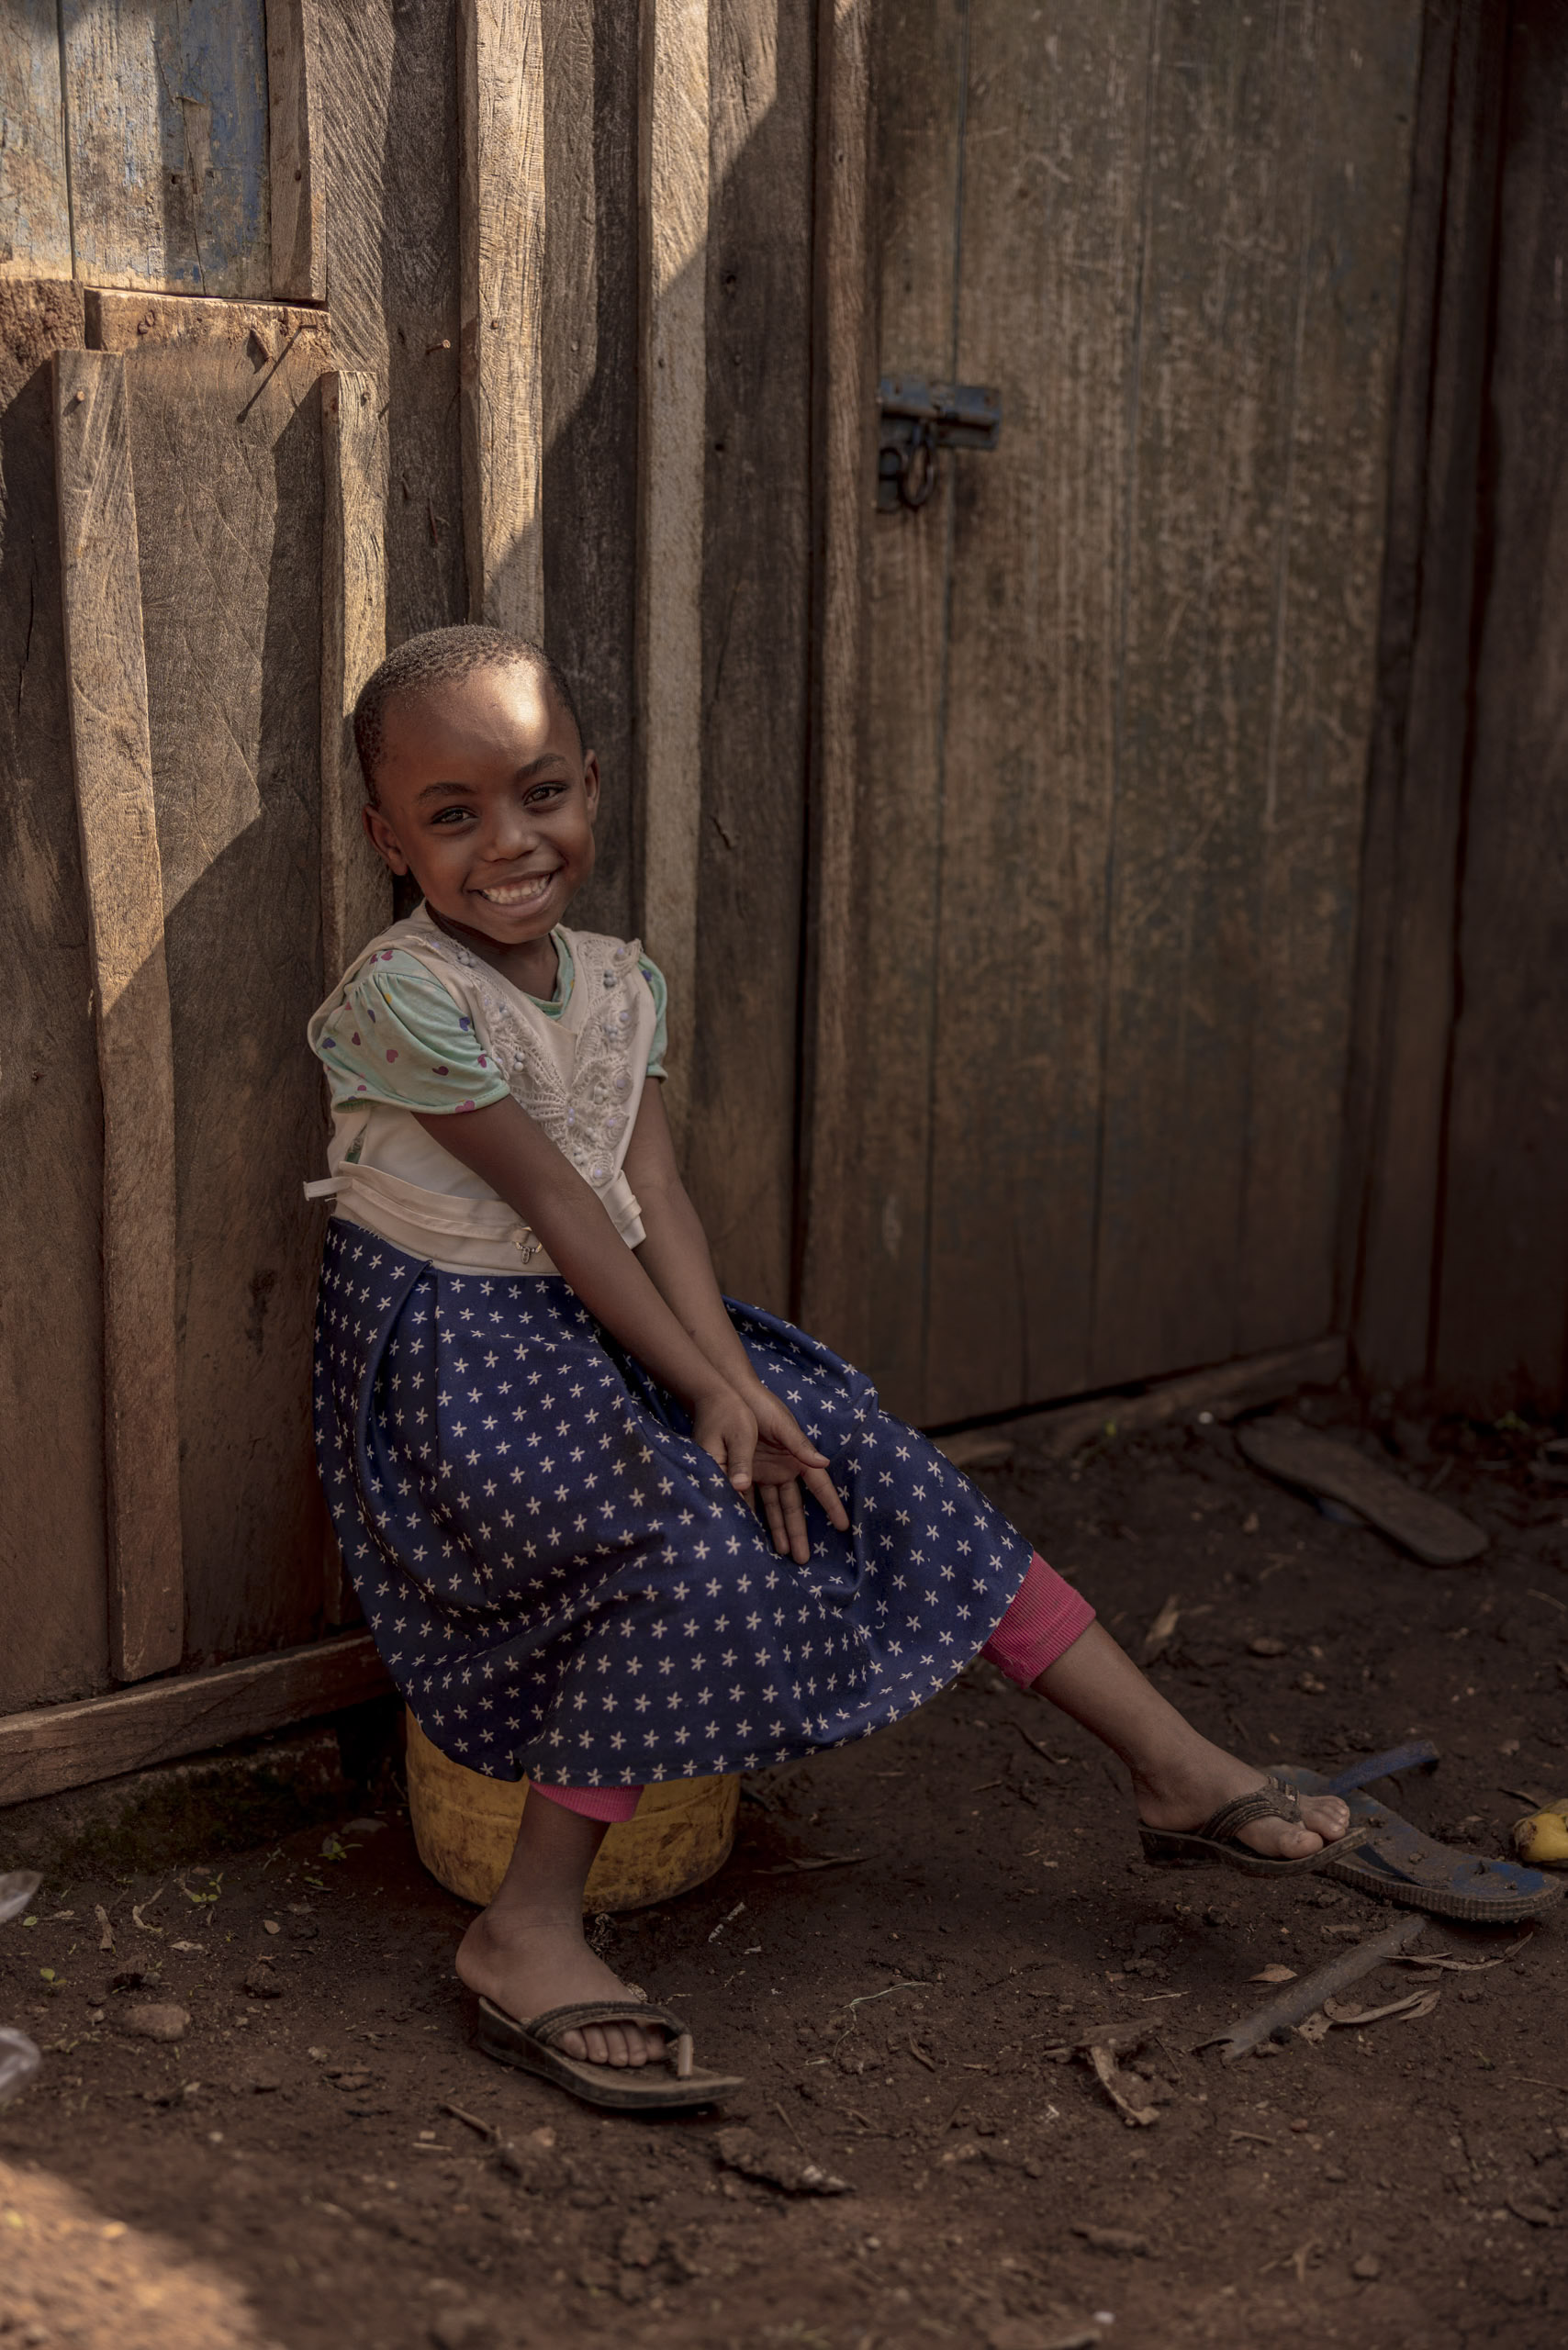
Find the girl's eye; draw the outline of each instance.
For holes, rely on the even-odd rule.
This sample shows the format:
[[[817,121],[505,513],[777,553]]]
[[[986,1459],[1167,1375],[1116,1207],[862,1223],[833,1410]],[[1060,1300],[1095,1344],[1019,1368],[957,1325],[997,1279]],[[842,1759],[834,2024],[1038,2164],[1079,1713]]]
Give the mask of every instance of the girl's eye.
[[[475,812],[470,809],[460,804],[439,810],[430,820],[432,825],[442,825],[470,820]]]

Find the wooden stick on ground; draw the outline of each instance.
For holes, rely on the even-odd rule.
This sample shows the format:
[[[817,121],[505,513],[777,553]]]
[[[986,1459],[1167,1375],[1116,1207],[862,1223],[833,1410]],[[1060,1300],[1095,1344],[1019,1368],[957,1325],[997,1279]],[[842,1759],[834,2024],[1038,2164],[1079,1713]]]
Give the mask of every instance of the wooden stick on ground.
[[[1423,1912],[1408,1912],[1381,1935],[1349,1951],[1322,1968],[1293,1984],[1284,1993],[1224,2033],[1215,2035],[1201,2046],[1222,2045],[1226,2064],[1245,2055],[1281,2031],[1296,2025],[1323,2006],[1326,2000],[1402,1953],[1423,1931],[1429,1921]]]

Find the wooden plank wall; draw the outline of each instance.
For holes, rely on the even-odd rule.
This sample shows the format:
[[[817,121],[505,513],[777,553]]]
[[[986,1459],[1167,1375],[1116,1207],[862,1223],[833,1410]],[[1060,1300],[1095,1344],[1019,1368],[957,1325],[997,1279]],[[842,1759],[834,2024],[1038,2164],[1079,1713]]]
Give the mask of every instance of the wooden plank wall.
[[[879,53],[882,365],[1000,386],[1006,417],[1000,452],[944,465],[929,506],[874,526],[866,1013],[876,1038],[866,1083],[873,1181],[871,1363],[904,1407],[938,1421],[1311,1337],[1330,1326],[1340,1122],[1393,374],[1421,17],[1415,0],[1369,17],[1342,0],[1249,15],[1143,0],[1092,12],[907,1],[884,12]]]
[[[70,207],[67,187],[58,0],[14,0],[0,44],[0,276],[48,281],[70,280],[73,272]]]
[[[83,344],[82,295],[73,285],[0,284],[0,957],[8,975],[10,1046],[0,1059],[0,1135],[6,1138],[0,1195],[0,1712],[104,1686],[108,1675],[100,1261],[103,1140],[85,912],[69,742],[51,418],[51,353]]]
[[[1449,1071],[1449,1118],[1431,1373],[1438,1393],[1488,1415],[1523,1403],[1559,1412],[1568,1401],[1568,1215],[1563,1214],[1568,1133],[1568,665],[1562,623],[1568,580],[1568,159],[1561,131],[1568,94],[1568,18],[1547,0],[1515,0],[1509,25],[1486,452],[1480,527],[1478,621],[1457,946],[1457,1012]]]

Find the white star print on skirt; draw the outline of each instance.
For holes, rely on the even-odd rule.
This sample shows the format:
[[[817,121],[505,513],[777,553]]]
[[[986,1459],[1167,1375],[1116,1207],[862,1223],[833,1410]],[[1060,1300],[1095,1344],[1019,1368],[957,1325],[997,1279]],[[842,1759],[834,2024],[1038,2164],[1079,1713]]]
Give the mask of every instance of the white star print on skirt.
[[[924,1438],[882,1411],[871,1382],[814,1340],[757,1308],[731,1304],[732,1319],[760,1378],[786,1402],[829,1462],[852,1525],[841,1535],[809,1500],[810,1566],[778,1557],[763,1523],[697,1445],[682,1409],[615,1348],[562,1279],[443,1272],[340,1217],[330,1223],[318,1308],[315,1414],[319,1457],[333,1524],[378,1647],[422,1730],[452,1759],[491,1776],[597,1787],[753,1768],[870,1732],[906,1713],[955,1676],[991,1636],[1024,1579],[1032,1547]]]

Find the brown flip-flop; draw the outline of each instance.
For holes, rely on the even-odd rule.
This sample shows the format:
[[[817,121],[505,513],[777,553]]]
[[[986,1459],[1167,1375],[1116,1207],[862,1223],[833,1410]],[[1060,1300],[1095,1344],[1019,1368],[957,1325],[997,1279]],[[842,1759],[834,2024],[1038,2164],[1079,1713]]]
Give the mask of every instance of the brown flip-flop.
[[[631,1998],[560,2006],[521,2023],[482,1997],[478,2002],[478,2046],[489,2057],[554,2083],[586,2103],[621,2111],[681,2110],[712,2103],[743,2086],[741,2079],[695,2069],[692,2036],[684,2020],[667,2010]],[[566,2032],[610,2022],[659,2026],[666,2034],[664,2054],[643,2067],[617,2067],[568,2057],[557,2044]]]
[[[1271,1775],[1260,1787],[1228,1803],[1192,1831],[1180,1831],[1139,1826],[1145,1859],[1155,1865],[1224,1864],[1250,1874],[1276,1875],[1316,1873],[1366,1841],[1367,1828],[1354,1825],[1337,1841],[1325,1841],[1317,1852],[1294,1858],[1265,1856],[1239,1841],[1238,1830],[1260,1818],[1278,1817],[1303,1826],[1300,1793]]]

